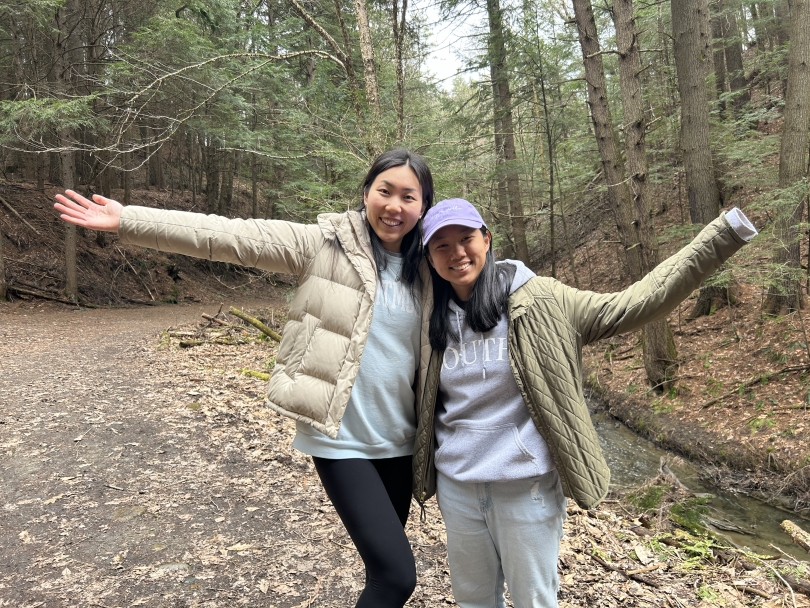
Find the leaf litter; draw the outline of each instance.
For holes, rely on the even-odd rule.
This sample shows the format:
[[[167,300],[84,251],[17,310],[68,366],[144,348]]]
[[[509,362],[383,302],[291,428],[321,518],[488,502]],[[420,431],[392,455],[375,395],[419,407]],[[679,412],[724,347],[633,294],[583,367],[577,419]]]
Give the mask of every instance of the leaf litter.
[[[266,382],[240,370],[270,372],[276,345],[246,326],[228,333],[233,340],[205,340],[192,348],[180,348],[172,332],[203,333],[199,318],[212,307],[157,307],[148,309],[73,311],[55,308],[35,313],[28,307],[0,308],[0,476],[0,606],[162,606],[173,607],[260,606],[268,608],[346,607],[353,604],[363,585],[362,564],[320,485],[310,459],[290,447],[296,426],[262,407]],[[810,606],[805,596],[790,591],[774,572],[779,563],[804,576],[806,564],[785,557],[767,562],[686,534],[674,548],[660,540],[674,535],[671,524],[646,528],[628,503],[612,499],[591,512],[569,505],[559,564],[561,606]],[[443,526],[434,500],[429,502],[422,522],[415,506],[407,530],[417,561],[418,586],[408,606],[453,606]],[[250,314],[283,320],[283,304],[268,316],[265,302]]]

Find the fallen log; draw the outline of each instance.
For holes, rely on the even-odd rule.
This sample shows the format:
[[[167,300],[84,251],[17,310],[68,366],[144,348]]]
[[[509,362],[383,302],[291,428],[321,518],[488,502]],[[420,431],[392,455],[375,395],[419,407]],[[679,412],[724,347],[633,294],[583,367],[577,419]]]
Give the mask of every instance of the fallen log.
[[[229,307],[229,313],[239,318],[260,330],[263,333],[275,341],[280,342],[282,337],[279,334],[259,320],[246,314],[242,311],[233,307]]]
[[[29,289],[24,289],[13,284],[7,285],[7,291],[13,292],[19,294],[35,297],[58,302],[70,305],[76,305],[76,303],[67,299],[33,291]]]
[[[784,520],[780,525],[781,529],[789,535],[793,541],[807,551],[810,552],[810,535],[790,520]]]
[[[787,574],[783,574],[782,576],[791,589],[797,592],[801,593],[806,596],[810,596],[810,584],[804,581],[795,578]]]

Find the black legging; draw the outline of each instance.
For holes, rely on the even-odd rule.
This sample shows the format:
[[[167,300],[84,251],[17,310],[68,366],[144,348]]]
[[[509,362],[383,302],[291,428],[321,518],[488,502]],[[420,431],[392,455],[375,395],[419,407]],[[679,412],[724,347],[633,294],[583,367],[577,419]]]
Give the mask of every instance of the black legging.
[[[411,490],[411,456],[371,460],[357,458],[336,460],[313,457],[314,464],[326,492],[348,532],[364,563],[366,571],[366,585],[356,604],[356,608],[402,608],[415,589],[416,573],[414,557],[404,530],[410,508]]]

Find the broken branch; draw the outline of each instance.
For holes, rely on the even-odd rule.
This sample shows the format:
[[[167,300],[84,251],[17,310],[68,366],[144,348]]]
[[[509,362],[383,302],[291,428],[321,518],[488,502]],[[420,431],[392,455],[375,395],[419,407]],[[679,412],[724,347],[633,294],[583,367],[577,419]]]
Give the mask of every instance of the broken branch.
[[[28,222],[2,197],[0,197],[0,201],[21,221],[30,229],[39,236],[41,236],[39,232]]]
[[[280,342],[282,337],[279,334],[259,320],[246,314],[240,310],[230,306],[229,313],[239,318],[260,330],[263,333],[275,341]]]

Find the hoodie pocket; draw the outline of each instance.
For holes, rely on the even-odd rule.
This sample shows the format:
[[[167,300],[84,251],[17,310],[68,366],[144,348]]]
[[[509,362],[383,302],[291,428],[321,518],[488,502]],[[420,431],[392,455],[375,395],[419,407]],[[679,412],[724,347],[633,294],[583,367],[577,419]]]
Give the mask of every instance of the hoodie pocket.
[[[508,424],[486,427],[472,423],[456,423],[453,434],[439,446],[436,456],[436,466],[444,474],[458,481],[477,482],[535,477],[542,473],[539,469],[535,455],[529,451],[521,440],[516,424]]]

